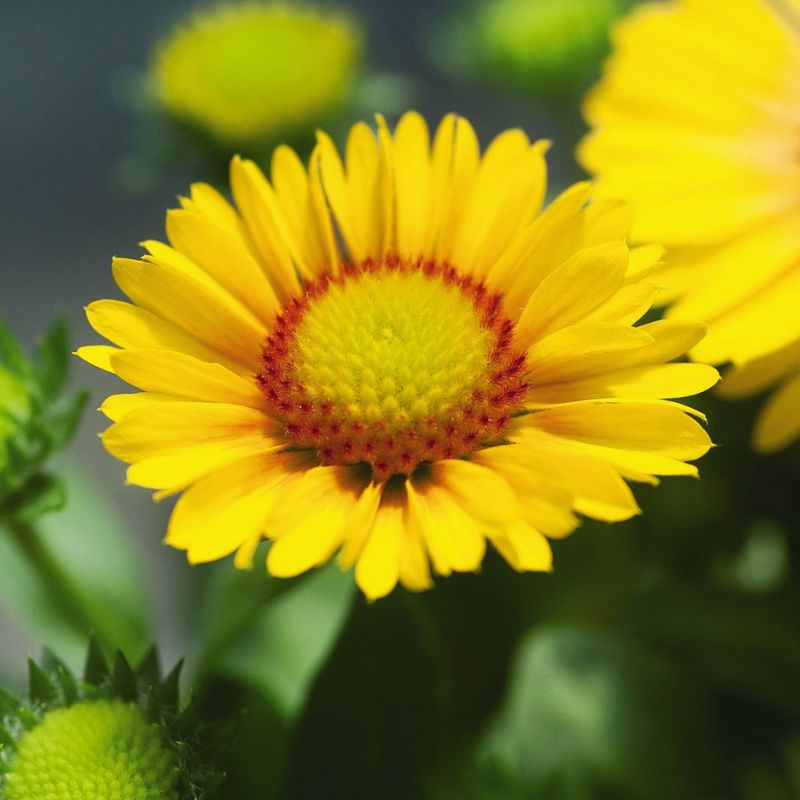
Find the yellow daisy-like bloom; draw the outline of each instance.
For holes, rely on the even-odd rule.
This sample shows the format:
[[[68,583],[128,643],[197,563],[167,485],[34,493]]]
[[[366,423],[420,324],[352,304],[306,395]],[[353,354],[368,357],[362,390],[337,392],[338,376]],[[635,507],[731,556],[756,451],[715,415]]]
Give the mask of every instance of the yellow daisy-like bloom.
[[[242,142],[278,136],[296,127],[312,127],[338,106],[350,90],[361,47],[361,32],[350,18],[281,3],[246,0],[242,3],[218,6],[195,14],[158,47],[151,70],[156,96],[171,114],[203,127],[224,142]]]
[[[579,159],[598,179],[598,195],[627,197],[637,207],[634,240],[658,240],[668,246],[667,267],[657,278],[669,288],[670,318],[696,318],[709,324],[709,333],[691,352],[693,359],[715,364],[732,363],[720,390],[726,397],[744,397],[778,384],[757,422],[753,442],[762,452],[780,448],[800,435],[800,165],[800,2],[796,0],[684,0],[643,5],[615,30],[615,49],[603,81],[587,100],[585,111],[593,130],[579,149]]]
[[[590,202],[590,186],[576,184],[544,211],[546,143],[533,143],[518,129],[497,136],[482,157],[474,131],[462,117],[446,116],[431,143],[424,119],[409,112],[392,136],[380,118],[376,135],[363,122],[351,129],[343,162],[330,138],[321,133],[307,171],[290,148],[276,149],[269,182],[253,163],[234,158],[230,174],[235,208],[208,185],[198,184],[166,218],[170,246],[149,240],[142,260],[115,259],[114,276],[131,303],[103,299],[87,307],[91,326],[117,346],[85,346],[78,354],[144,391],[109,397],[101,408],[114,422],[102,438],[112,454],[129,463],[128,480],[166,495],[181,492],[165,540],[199,563],[237,552],[236,565],[248,566],[262,537],[273,539],[266,562],[272,575],[293,576],[330,560],[336,553],[370,599],[388,594],[398,582],[417,591],[431,586],[431,568],[440,575],[478,569],[489,541],[517,570],[550,570],[549,537],[563,537],[577,526],[576,511],[607,521],[627,519],[639,511],[625,479],[657,483],[656,475],[695,475],[697,469],[686,462],[705,454],[711,442],[689,408],[667,400],[701,392],[717,380],[715,369],[699,364],[667,364],[702,338],[704,325],[666,320],[635,327],[658,291],[646,278],[661,256],[659,247],[626,247],[630,213],[619,202]]]

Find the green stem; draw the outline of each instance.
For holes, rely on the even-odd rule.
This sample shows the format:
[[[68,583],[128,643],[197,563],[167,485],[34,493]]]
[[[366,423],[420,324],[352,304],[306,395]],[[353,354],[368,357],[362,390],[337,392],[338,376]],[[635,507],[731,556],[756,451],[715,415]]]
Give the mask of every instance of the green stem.
[[[48,596],[53,610],[78,633],[83,636],[97,635],[103,645],[110,646],[113,642],[113,637],[109,638],[104,624],[94,616],[72,579],[45,545],[36,527],[30,523],[9,517],[4,521],[15,543],[37,575]]]

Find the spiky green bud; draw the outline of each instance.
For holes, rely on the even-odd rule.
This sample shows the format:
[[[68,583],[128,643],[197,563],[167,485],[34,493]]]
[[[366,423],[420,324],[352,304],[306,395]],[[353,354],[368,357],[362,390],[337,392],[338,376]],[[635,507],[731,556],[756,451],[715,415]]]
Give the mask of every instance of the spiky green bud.
[[[49,653],[42,667],[30,661],[28,698],[19,698],[0,690],[0,800],[195,800],[212,800],[221,784],[221,776],[209,764],[209,750],[202,735],[206,728],[198,722],[192,706],[179,707],[179,667],[162,680],[155,653],[151,653],[135,671],[119,653],[111,670],[98,646],[91,644],[83,678],[79,680]]]

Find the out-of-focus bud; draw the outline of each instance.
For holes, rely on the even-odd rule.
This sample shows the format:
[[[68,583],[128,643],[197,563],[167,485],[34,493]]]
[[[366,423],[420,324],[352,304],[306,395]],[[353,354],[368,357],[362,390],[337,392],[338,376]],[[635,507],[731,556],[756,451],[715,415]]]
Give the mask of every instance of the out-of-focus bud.
[[[361,28],[348,16],[272,2],[243,2],[197,12],[179,24],[157,47],[151,68],[152,87],[158,103],[175,118],[198,127],[222,144],[234,146],[292,136],[314,130],[345,102],[352,90],[361,48]]]
[[[470,64],[461,65],[522,92],[553,98],[571,95],[582,88],[593,76],[609,47],[609,26],[630,6],[630,0],[490,0],[485,3],[479,3],[468,22],[456,28],[457,45],[452,48],[462,61],[469,54]]]

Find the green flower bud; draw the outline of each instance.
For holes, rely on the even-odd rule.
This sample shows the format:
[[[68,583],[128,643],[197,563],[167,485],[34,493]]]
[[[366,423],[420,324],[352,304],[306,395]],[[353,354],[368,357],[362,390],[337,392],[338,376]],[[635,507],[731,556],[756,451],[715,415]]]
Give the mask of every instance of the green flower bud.
[[[151,68],[151,81],[157,101],[169,114],[199,127],[218,141],[230,145],[273,139],[300,130],[310,132],[346,99],[352,88],[361,48],[361,30],[349,17],[293,6],[283,2],[232,2],[192,14],[158,45]]]
[[[577,91],[589,80],[609,48],[608,28],[625,10],[631,0],[492,0],[480,4],[468,28],[471,49],[480,71],[521,91],[554,97]]]
[[[178,685],[179,667],[162,680],[154,652],[134,671],[120,653],[110,670],[98,646],[91,644],[84,675],[80,680],[48,653],[43,668],[30,661],[29,697],[20,699],[0,689],[0,800],[191,800],[211,800],[216,797],[223,777],[210,765],[212,761],[210,729],[199,722],[191,705],[180,707]]]

